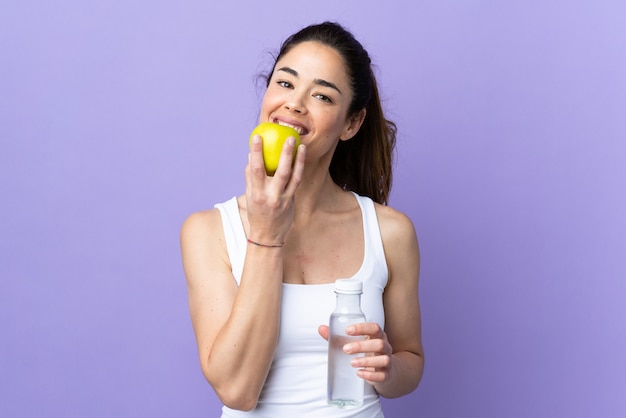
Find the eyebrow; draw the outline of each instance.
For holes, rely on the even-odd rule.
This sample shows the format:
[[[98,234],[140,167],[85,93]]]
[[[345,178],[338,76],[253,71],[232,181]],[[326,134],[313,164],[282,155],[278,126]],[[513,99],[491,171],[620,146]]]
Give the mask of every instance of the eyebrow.
[[[322,79],[314,79],[314,83],[318,85],[331,88],[335,90],[339,93],[342,94],[341,90],[333,83],[330,82]],[[297,71],[289,67],[283,67],[276,70],[286,72],[296,77],[300,77]]]

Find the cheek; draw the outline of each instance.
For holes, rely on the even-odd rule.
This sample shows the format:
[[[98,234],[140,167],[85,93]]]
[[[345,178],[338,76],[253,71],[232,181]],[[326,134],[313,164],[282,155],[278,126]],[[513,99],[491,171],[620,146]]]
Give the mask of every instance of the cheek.
[[[267,115],[277,107],[279,102],[277,95],[272,93],[271,91],[266,91],[263,97],[261,104],[261,115]]]
[[[268,100],[264,97],[261,103],[260,110],[260,117],[261,121],[262,121],[266,120],[269,115],[271,108],[270,101]]]
[[[337,117],[335,114],[335,117],[333,121],[332,121],[330,125],[333,130],[334,131],[338,133],[336,134],[341,134],[346,127],[347,125],[345,118]]]

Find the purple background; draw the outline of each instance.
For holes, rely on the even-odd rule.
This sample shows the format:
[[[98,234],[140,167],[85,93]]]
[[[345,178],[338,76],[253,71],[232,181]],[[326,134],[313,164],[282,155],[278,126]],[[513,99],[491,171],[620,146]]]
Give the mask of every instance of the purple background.
[[[421,387],[409,396],[383,402],[388,416],[492,418],[563,417],[623,418],[626,414],[626,9],[625,1],[394,1],[235,2],[130,0],[119,2],[2,0],[0,12],[0,417],[217,417],[219,404],[201,374],[189,317],[178,243],[179,226],[187,215],[242,192],[248,134],[254,126],[262,90],[254,81],[284,37],[302,26],[326,19],[340,20],[360,38],[373,55],[389,116],[400,125],[397,166],[391,204],[409,214],[416,224],[422,250],[421,290],[426,367]]]

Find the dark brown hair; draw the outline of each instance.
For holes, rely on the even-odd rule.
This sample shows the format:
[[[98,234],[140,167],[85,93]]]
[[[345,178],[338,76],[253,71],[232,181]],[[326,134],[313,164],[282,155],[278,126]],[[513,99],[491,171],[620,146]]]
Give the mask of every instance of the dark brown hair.
[[[371,198],[378,203],[387,205],[392,183],[392,168],[397,129],[395,124],[384,116],[377,85],[369,55],[360,42],[347,30],[337,23],[330,22],[308,26],[287,38],[283,43],[275,59],[274,64],[295,46],[305,41],[316,41],[334,49],[342,56],[352,87],[353,99],[347,115],[352,116],[366,108],[366,116],[358,133],[348,141],[339,141],[331,162],[329,170],[334,181],[343,188]],[[271,76],[271,72],[266,79],[268,85]]]

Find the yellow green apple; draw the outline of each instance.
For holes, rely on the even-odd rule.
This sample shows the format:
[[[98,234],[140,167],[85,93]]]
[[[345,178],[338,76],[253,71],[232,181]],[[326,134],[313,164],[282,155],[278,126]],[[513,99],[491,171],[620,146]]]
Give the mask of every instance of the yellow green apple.
[[[269,176],[273,176],[277,168],[280,157],[284,144],[289,137],[294,137],[295,141],[295,145],[292,158],[295,158],[297,148],[301,142],[299,134],[294,128],[270,122],[263,122],[254,128],[250,136],[250,144],[254,135],[261,135],[263,142],[263,155],[266,172]]]

